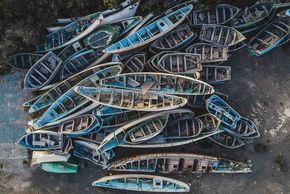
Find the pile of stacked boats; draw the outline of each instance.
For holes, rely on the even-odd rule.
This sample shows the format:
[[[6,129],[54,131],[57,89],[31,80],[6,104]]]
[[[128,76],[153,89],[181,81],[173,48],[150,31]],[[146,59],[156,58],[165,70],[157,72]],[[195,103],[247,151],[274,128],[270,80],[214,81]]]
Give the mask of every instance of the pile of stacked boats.
[[[217,5],[213,10],[195,10],[196,2],[192,1],[179,4],[156,17],[151,13],[144,17],[134,16],[140,1],[124,1],[120,8],[96,13],[83,17],[64,19],[58,19],[58,25],[47,29],[51,32],[45,37],[45,43],[36,53],[22,53],[11,56],[8,63],[16,68],[29,69],[24,79],[24,90],[39,93],[23,105],[33,119],[28,124],[25,135],[16,143],[32,151],[31,165],[39,165],[44,170],[57,173],[75,173],[78,167],[73,158],[80,158],[91,161],[105,169],[128,173],[104,177],[94,182],[92,186],[141,191],[172,192],[187,192],[190,188],[188,184],[174,179],[155,175],[155,173],[251,173],[251,162],[239,162],[221,158],[190,153],[155,152],[153,148],[169,148],[199,142],[207,139],[226,148],[234,149],[249,143],[260,136],[257,126],[251,119],[242,116],[227,103],[227,95],[217,92],[214,86],[231,79],[231,67],[222,65],[235,52],[246,45],[253,54],[260,55],[284,43],[289,39],[290,25],[289,9],[275,16],[276,9],[287,5],[279,3],[259,3],[243,10],[227,4]],[[273,16],[277,18],[248,43],[246,37],[248,32],[266,25]],[[116,159],[118,155],[123,155],[128,148],[136,148],[130,151],[133,156]],[[147,149],[151,154],[139,154]],[[152,174],[141,174],[145,172]]]

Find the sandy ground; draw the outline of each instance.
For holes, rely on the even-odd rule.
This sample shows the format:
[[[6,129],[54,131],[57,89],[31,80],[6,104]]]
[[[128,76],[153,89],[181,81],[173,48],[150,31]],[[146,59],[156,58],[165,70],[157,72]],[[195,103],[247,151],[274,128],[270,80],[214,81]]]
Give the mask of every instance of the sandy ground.
[[[229,103],[243,116],[249,117],[255,121],[260,129],[262,136],[253,143],[240,149],[234,150],[229,150],[214,144],[206,147],[193,144],[181,147],[171,148],[176,152],[188,152],[201,153],[244,161],[250,158],[253,162],[253,174],[224,174],[182,175],[169,175],[192,184],[190,193],[201,194],[227,194],[233,193],[237,194],[244,193],[262,194],[271,193],[290,193],[290,175],[285,172],[281,172],[275,160],[280,153],[285,157],[289,167],[290,155],[289,151],[290,145],[290,95],[289,89],[290,85],[290,49],[279,48],[259,58],[249,56],[243,49],[235,54],[225,63],[232,67],[232,80],[216,88],[229,95]],[[26,151],[15,147],[14,143],[24,132],[26,116],[20,107],[26,97],[19,86],[24,74],[18,72],[1,78],[0,89],[1,93],[0,110],[0,164],[0,193],[27,193],[31,194],[38,193],[104,193],[108,194],[119,193],[134,193],[92,188],[91,183],[96,179],[109,173],[88,162],[82,162],[78,174],[64,175],[51,174],[42,171],[36,167],[28,167],[21,158],[25,156]],[[122,154],[129,153],[133,156],[136,150],[118,150]],[[150,153],[155,150],[146,150]]]

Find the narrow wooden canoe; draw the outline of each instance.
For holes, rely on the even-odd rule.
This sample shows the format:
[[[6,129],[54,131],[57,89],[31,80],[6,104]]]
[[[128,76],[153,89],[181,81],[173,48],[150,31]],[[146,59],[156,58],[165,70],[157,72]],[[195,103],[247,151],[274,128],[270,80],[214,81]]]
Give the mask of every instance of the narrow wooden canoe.
[[[103,167],[107,165],[108,160],[98,153],[97,148],[98,150],[98,145],[93,143],[80,140],[75,140],[73,144],[74,148],[73,151],[73,155],[79,158],[87,160],[93,162],[93,163]],[[110,153],[113,157],[114,155],[114,153],[111,149],[109,153],[108,151],[108,156]]]
[[[180,173],[184,174],[191,173],[247,173],[253,172],[251,170],[251,163],[247,162],[247,163],[230,160],[223,158],[214,157],[205,155],[192,154],[188,153],[153,153],[151,154],[146,154],[129,157],[115,161],[109,164],[108,170],[120,171],[125,172],[141,172],[162,173],[166,174],[171,173]]]
[[[290,18],[289,16],[287,17],[281,17],[276,20],[275,20],[263,29],[257,36],[253,38],[249,44],[249,45],[248,49],[251,54],[255,56],[260,56],[268,52],[279,45],[280,44],[287,39],[290,33]]]
[[[144,69],[146,62],[146,53],[144,52],[140,53],[135,54],[128,59],[125,63],[123,73],[127,73],[140,72]]]
[[[28,53],[17,53],[17,54],[10,56],[7,62],[10,66],[18,69],[22,69],[27,70],[31,68],[35,63],[43,57],[43,55],[42,54]]]
[[[54,132],[45,131],[47,132],[38,132],[27,134],[20,138],[16,143],[17,144],[31,150],[49,150],[67,153],[72,147],[72,141],[70,138],[66,138],[62,135]]]
[[[45,52],[50,51],[57,50],[75,42],[81,39],[90,33],[103,23],[103,15],[101,14],[93,14],[83,18],[81,18],[49,34],[45,36],[45,40],[44,49]]]
[[[114,87],[127,89],[131,89],[138,90],[144,93],[148,91],[153,91],[160,92],[168,94],[177,95],[195,95],[210,94],[214,93],[214,88],[211,86],[203,82],[189,77],[177,75],[162,73],[156,73],[147,72],[143,73],[133,73],[121,74],[117,76],[112,77],[103,79],[100,81],[101,85]]]
[[[161,37],[156,40],[150,45],[153,50],[158,51],[170,51],[174,50],[175,51],[180,49],[187,45],[197,37],[196,33],[194,33],[192,29],[186,24],[185,24],[177,27],[173,30],[165,35]]]
[[[28,133],[43,132],[50,131],[67,136],[68,137],[75,137],[97,132],[102,126],[102,119],[99,117],[90,114],[86,114],[84,115],[78,116],[72,119],[62,122],[57,125],[46,127],[36,130],[32,127],[30,127],[25,131]]]
[[[199,26],[199,25],[210,24],[224,24],[231,20],[240,10],[240,9],[234,6],[227,4],[219,4],[217,5],[216,5],[215,9],[207,10],[199,10],[193,11],[190,17],[192,19],[190,19],[193,24]]]
[[[225,46],[229,46],[227,47],[233,46],[246,39],[246,37],[240,33],[240,32],[233,28],[227,26],[217,25],[202,25],[201,32],[200,30],[200,35],[199,39],[206,42],[213,44]]]
[[[201,62],[201,58],[200,55],[188,53],[171,52],[165,54],[159,59],[158,64],[158,68],[163,70],[164,72],[176,74],[185,75],[189,75],[195,73],[193,72],[198,72],[202,70]]]
[[[46,163],[41,163],[40,166],[41,169],[47,172],[53,173],[64,174],[77,173],[78,167],[78,165],[73,163],[67,162],[44,162]]]
[[[27,73],[25,76],[24,81],[24,90],[35,91],[39,90],[44,87],[51,83],[61,66],[62,61],[54,53],[50,52],[49,52],[36,62]]]
[[[228,48],[225,46],[214,45],[206,43],[197,43],[188,47],[186,50],[187,53],[198,54],[201,56],[201,62],[202,64],[213,63],[217,63],[227,61],[229,57]]]
[[[200,73],[201,77],[200,79],[207,83],[212,84],[217,84],[222,83],[226,81],[231,80],[231,67],[227,66],[206,65],[205,65],[201,66],[203,67],[202,71]]]
[[[245,138],[250,137],[254,134],[257,134],[258,129],[255,123],[249,119],[244,117],[240,117],[242,118],[238,121],[237,122],[237,126],[235,128],[231,128],[224,124],[221,125],[220,128],[222,130],[232,134],[237,137]]]
[[[181,23],[187,16],[192,9],[194,7],[191,5],[187,5],[176,10],[146,26],[139,30],[133,34],[128,36],[107,48],[102,51],[113,54],[124,52],[127,52],[134,49],[142,47],[152,42],[158,38],[162,36],[173,29]]]
[[[212,95],[206,102],[206,108],[208,112],[214,115],[224,124],[225,124],[230,127],[234,128],[237,126],[237,122],[241,119],[241,116],[230,106],[218,96],[216,95]]]
[[[133,191],[152,192],[189,192],[190,188],[189,185],[183,182],[173,179],[154,175],[134,174],[122,174],[124,175],[119,174],[119,175],[106,176],[92,183],[93,186],[109,188],[114,189],[129,190]]]
[[[39,97],[36,102],[34,102],[31,106],[29,110],[29,113],[33,113],[48,108],[55,102],[64,94],[74,86],[79,84],[88,77],[100,71],[109,67],[111,66],[107,64],[103,65],[100,65],[92,67],[88,69],[84,70],[65,80],[56,85],[46,92]],[[113,63],[112,66],[117,64]]]
[[[33,128],[38,129],[50,123],[51,125],[58,124],[54,122],[56,122],[72,113],[77,112],[80,114],[84,113],[100,104],[92,102],[91,101],[74,91],[74,88],[71,88],[55,101],[41,117],[37,121],[33,123]],[[122,70],[121,63],[108,63],[102,65],[106,66],[107,65],[108,67],[94,73],[83,80],[77,84],[82,86],[99,87],[99,80],[103,78],[108,77],[119,74]],[[78,115],[73,115],[76,116]]]
[[[210,97],[212,95],[190,95],[192,96],[187,96],[185,97],[189,100],[188,101],[187,105],[194,108],[205,108],[206,106],[206,99]],[[216,92],[214,94],[219,96],[219,97],[225,101],[229,100],[228,99],[228,95],[222,93]]]
[[[258,28],[267,23],[269,22],[274,14],[274,7],[272,3],[262,3],[260,4],[255,4],[252,6],[243,10],[236,15],[231,21],[231,26],[243,33],[251,32],[252,31]]]
[[[216,134],[213,136],[209,137],[210,140],[222,146],[227,148],[234,149],[244,146],[246,144],[239,138],[229,133],[223,132],[222,133]]]
[[[116,108],[132,110],[141,111],[158,111],[169,110],[177,108],[184,106],[187,102],[186,98],[149,91],[145,94],[139,91],[129,90],[110,88],[102,88],[86,87],[78,86],[74,88],[75,92],[76,92],[93,101],[99,104]]]

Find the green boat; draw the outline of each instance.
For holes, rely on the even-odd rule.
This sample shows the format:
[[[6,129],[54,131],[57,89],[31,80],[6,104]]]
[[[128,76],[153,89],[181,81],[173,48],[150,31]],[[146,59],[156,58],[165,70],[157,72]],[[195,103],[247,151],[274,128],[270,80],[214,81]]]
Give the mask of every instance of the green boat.
[[[45,163],[41,163],[40,166],[41,169],[47,172],[56,173],[77,173],[78,167],[78,165],[74,163],[68,162],[47,162]]]

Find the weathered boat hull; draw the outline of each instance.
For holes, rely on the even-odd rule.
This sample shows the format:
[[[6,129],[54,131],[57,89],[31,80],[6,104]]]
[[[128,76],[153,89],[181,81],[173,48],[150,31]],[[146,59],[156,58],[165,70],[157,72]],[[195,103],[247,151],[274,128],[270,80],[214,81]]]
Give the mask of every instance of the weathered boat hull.
[[[43,57],[43,55],[42,54],[26,53],[20,53],[10,56],[7,62],[10,66],[15,68],[20,69],[29,70],[37,61]]]

